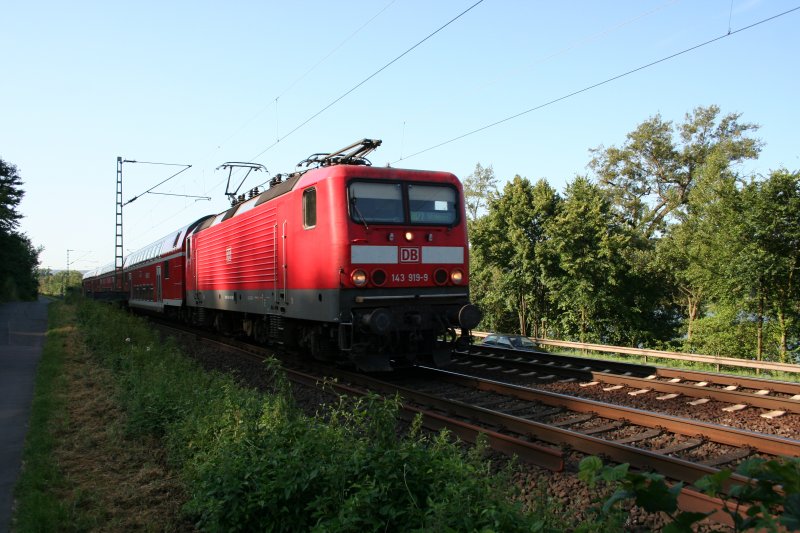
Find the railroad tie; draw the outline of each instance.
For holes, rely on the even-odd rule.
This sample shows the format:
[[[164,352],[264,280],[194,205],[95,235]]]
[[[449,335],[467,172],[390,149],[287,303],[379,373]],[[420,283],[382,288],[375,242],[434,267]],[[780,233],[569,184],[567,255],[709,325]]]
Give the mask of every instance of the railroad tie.
[[[644,432],[621,439],[617,439],[613,441],[619,444],[629,444],[656,437],[662,434],[662,430],[656,428],[654,429],[650,429]]]
[[[770,390],[764,389],[757,391],[753,394],[757,395],[761,395],[761,396],[770,394]]]
[[[619,428],[625,425],[625,422],[617,420],[603,425],[585,429],[581,430],[580,429],[580,433],[587,435],[594,435],[611,431]]]
[[[703,441],[699,439],[691,439],[686,441],[659,449],[653,450],[654,452],[659,454],[666,455],[672,454],[691,449],[698,447],[703,444]]]
[[[725,387],[724,386],[724,390],[729,391],[733,391],[738,389],[738,385],[730,385]]]
[[[690,405],[695,406],[704,404],[709,402],[711,400],[707,398],[701,398],[699,399],[688,402],[686,402]]]
[[[553,427],[562,427],[584,422],[590,420],[595,416],[592,414],[584,414],[582,415],[574,416],[570,418],[556,422],[551,422],[549,425]]]
[[[628,392],[629,395],[633,396],[637,396],[651,391],[651,389],[639,389],[639,390]]]
[[[583,387],[588,387],[597,385],[600,383],[597,381],[592,381],[588,382],[582,383],[578,386]]]
[[[491,409],[509,402],[509,398],[497,398],[493,399],[488,399],[484,401],[472,403],[476,406],[487,409]]]
[[[754,451],[747,447],[741,447],[721,456],[700,461],[700,464],[713,467],[736,461],[750,456]]]
[[[530,414],[522,417],[528,419],[532,420],[545,418],[549,416],[557,415],[563,413],[563,409],[560,407],[554,407]]]
[[[625,386],[621,385],[614,385],[612,386],[603,388],[603,391],[612,391],[621,389]]]
[[[709,383],[705,381],[701,381],[697,383],[695,383],[696,388],[697,387],[706,387]]]
[[[787,411],[778,410],[774,410],[764,413],[763,412],[760,416],[763,418],[770,419],[770,420],[781,416],[785,414],[786,412]]]
[[[748,406],[745,404],[736,404],[724,408],[721,410],[728,412],[733,412],[742,410],[746,408]]]
[[[672,393],[668,394],[656,397],[657,400],[659,400],[663,401],[672,399],[676,398],[680,395],[676,393]]]

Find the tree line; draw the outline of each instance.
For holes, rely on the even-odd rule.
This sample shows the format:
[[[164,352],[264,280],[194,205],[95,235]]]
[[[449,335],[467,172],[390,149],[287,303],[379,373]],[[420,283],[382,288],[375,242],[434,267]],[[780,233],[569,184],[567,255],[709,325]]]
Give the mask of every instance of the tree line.
[[[40,250],[34,247],[30,239],[17,228],[22,215],[17,208],[25,194],[21,187],[23,183],[15,166],[0,159],[0,301],[36,298],[38,287],[38,278],[37,271]]]
[[[764,143],[753,136],[759,126],[741,121],[741,114],[722,114],[718,106],[698,107],[676,124],[657,115],[639,124],[620,145],[590,149],[589,173],[569,180],[563,192],[556,191],[544,178],[534,182],[517,175],[498,190],[493,168],[479,164],[464,183],[471,248],[471,288],[473,299],[484,311],[483,329],[562,339],[680,350],[728,356],[795,362],[800,342],[800,172],[777,169],[764,176],[744,175],[740,170],[744,161],[757,159]]]

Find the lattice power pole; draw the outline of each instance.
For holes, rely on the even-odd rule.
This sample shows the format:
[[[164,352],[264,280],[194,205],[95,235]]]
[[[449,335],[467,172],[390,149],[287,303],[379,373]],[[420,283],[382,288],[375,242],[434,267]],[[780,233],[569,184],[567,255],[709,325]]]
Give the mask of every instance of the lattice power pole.
[[[117,164],[116,195],[116,229],[115,252],[115,282],[114,291],[122,291],[124,286],[123,281],[123,256],[124,252],[123,243],[123,210],[122,187],[122,157],[117,157]]]

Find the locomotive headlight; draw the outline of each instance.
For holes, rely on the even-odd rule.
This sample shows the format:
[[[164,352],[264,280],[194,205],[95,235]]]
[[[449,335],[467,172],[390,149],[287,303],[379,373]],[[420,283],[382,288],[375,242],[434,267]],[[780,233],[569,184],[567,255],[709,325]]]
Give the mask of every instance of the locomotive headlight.
[[[456,269],[452,271],[451,272],[450,277],[452,282],[455,284],[459,284],[462,282],[463,278],[463,274],[461,270],[457,269]]]
[[[414,237],[414,234],[411,232],[406,232],[404,236],[407,241],[412,241]]]
[[[358,287],[363,287],[367,282],[367,276],[366,272],[360,269],[356,269],[351,274],[351,280],[354,285]]]

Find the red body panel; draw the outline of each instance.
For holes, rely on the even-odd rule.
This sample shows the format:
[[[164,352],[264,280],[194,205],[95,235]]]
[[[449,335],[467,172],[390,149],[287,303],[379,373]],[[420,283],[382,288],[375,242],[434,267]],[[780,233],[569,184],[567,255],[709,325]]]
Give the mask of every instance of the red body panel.
[[[292,191],[194,234],[192,265],[187,279],[187,290],[214,291],[338,289],[350,285],[349,274],[357,265],[352,262],[351,246],[397,246],[398,258],[394,263],[369,264],[369,269],[382,268],[390,275],[382,287],[435,287],[434,272],[437,268],[455,268],[453,264],[422,263],[422,248],[440,247],[463,248],[463,260],[458,265],[463,271],[462,285],[467,286],[467,238],[462,205],[459,223],[452,227],[432,226],[365,225],[352,219],[348,213],[347,184],[349,179],[410,180],[427,183],[445,183],[455,187],[461,196],[461,185],[453,174],[343,165],[312,170],[302,176]],[[309,188],[316,188],[317,222],[313,228],[303,228],[302,193]],[[408,262],[401,262],[401,248],[410,250]],[[404,234],[408,231],[414,235],[411,241],[405,241]],[[395,241],[389,242],[389,234],[394,234]],[[196,286],[193,280],[196,268]]]

